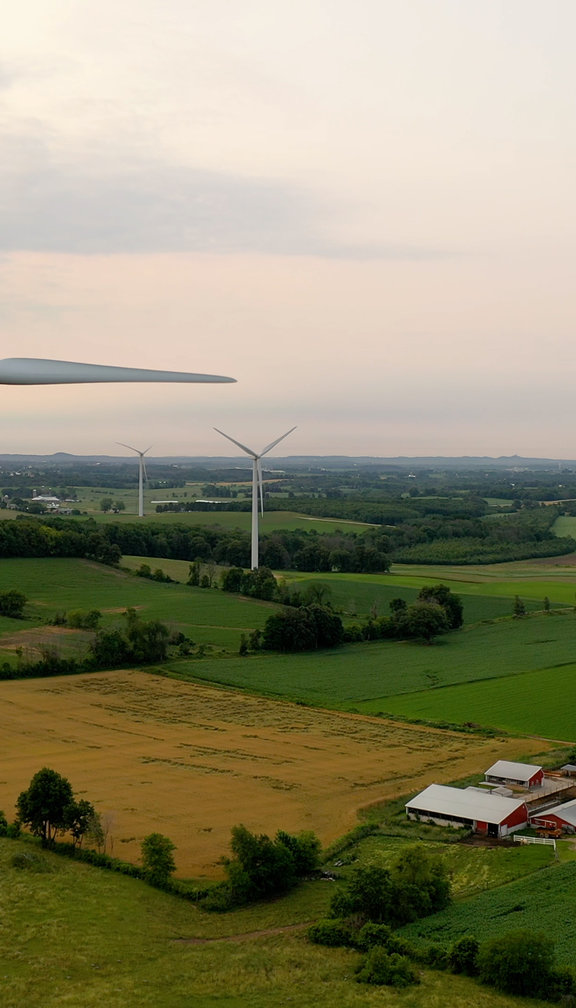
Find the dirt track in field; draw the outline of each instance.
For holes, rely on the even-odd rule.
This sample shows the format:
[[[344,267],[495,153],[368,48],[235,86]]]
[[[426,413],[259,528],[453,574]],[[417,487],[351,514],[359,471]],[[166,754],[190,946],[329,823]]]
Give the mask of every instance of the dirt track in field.
[[[481,772],[499,758],[516,758],[527,744],[513,739],[491,739],[387,722],[380,719],[312,709],[204,686],[183,683],[137,671],[117,671],[40,680],[0,682],[0,806],[11,820],[16,799],[38,769],[46,765],[68,777],[77,796],[89,798],[96,806],[109,829],[108,853],[137,862],[141,839],[153,830],[166,834],[177,844],[176,859],[180,876],[221,876],[220,857],[228,852],[231,826],[240,823],[257,832],[315,830],[325,844],[355,826],[358,808],[386,797],[413,793],[432,782],[445,783],[473,772]]]

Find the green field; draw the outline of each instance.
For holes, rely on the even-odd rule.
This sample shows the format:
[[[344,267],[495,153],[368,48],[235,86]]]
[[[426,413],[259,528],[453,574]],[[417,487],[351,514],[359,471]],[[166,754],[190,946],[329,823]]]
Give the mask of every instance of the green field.
[[[355,616],[368,616],[371,612],[381,616],[389,614],[389,605],[391,600],[400,596],[410,603],[414,602],[421,588],[432,583],[440,583],[441,578],[418,575],[412,578],[401,575],[323,574],[312,575],[307,573],[277,572],[276,577],[304,591],[309,585],[322,586],[326,591],[326,600],[346,618],[353,622]],[[458,594],[463,595],[465,624],[511,616],[513,609],[513,598],[516,593],[488,594],[492,587],[454,583],[443,580]],[[142,556],[123,556],[121,566],[134,571],[146,563],[153,570],[160,568],[177,582],[186,583],[189,575],[190,565],[188,561]],[[530,585],[532,592],[523,592],[527,612],[542,610],[544,594],[540,595],[539,586]],[[547,585],[553,595],[557,585]],[[558,598],[562,597],[564,586],[557,592]],[[552,605],[565,604],[559,600]],[[225,568],[217,568],[217,575]]]
[[[0,560],[0,591],[17,588],[29,598],[25,620],[1,620],[0,631],[14,633],[45,623],[57,610],[100,609],[104,615],[103,626],[118,623],[120,611],[133,606],[144,619],[158,619],[165,622],[171,629],[185,633],[196,643],[209,644],[237,652],[242,634],[263,626],[267,618],[276,607],[271,603],[249,600],[211,590],[187,587],[180,584],[160,584],[108,567],[85,560],[57,558],[21,558]]]
[[[437,942],[446,945],[467,933],[482,941],[497,937],[511,930],[525,929],[542,931],[555,941],[558,961],[566,965],[574,965],[576,941],[576,862],[570,862],[553,867],[464,901],[457,901],[445,910],[427,919],[421,920],[402,929],[402,933],[406,938]]]
[[[357,710],[368,713],[392,709],[389,698],[402,694],[481,679],[490,680],[489,688],[500,677],[576,661],[576,617],[571,616],[535,616],[520,620],[508,620],[479,626],[471,630],[448,634],[429,647],[418,643],[380,641],[367,644],[350,645],[330,651],[288,655],[255,655],[224,660],[183,661],[171,666],[173,671],[183,675],[262,693],[288,697],[324,706]],[[468,721],[472,717],[464,716],[453,720]]]
[[[441,689],[424,691],[378,701],[370,701],[356,705],[364,713],[383,711],[409,718],[456,723],[469,722],[513,733],[536,734],[543,737],[576,743],[576,662],[555,668],[546,668],[496,680],[473,682]]]
[[[554,865],[554,855],[551,847],[538,845],[505,847],[478,847],[471,844],[456,842],[443,843],[425,841],[415,841],[432,854],[441,858],[450,879],[452,896],[456,900],[469,898],[478,893],[497,888],[519,879],[524,879],[534,873]],[[399,855],[414,840],[375,835],[362,840],[354,849],[354,864],[375,865],[389,868]],[[423,833],[422,825],[418,823],[418,832]]]
[[[554,534],[559,537],[571,537],[576,538],[576,516],[559,516],[554,524],[553,529]]]

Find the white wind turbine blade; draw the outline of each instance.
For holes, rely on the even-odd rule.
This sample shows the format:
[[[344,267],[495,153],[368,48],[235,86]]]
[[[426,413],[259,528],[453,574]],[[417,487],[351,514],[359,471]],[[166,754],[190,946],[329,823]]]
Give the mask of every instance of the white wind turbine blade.
[[[143,454],[136,448],[127,444],[119,442],[115,442],[120,446],[121,446],[125,447],[134,452],[138,455]]]
[[[0,384],[64,384],[118,382],[223,383],[236,382],[233,378],[215,375],[147,369],[33,358],[10,358],[0,361]]]
[[[263,499],[263,486],[262,469],[260,457],[256,460],[259,493],[260,507],[260,512],[263,517],[264,512]]]
[[[259,457],[256,452],[244,445],[240,442],[225,433],[217,428],[212,428],[237,446],[247,454],[256,460]]]
[[[295,426],[289,430],[271,443],[265,448],[260,452],[259,457],[261,457],[268,453],[268,452],[296,429],[296,426]]]

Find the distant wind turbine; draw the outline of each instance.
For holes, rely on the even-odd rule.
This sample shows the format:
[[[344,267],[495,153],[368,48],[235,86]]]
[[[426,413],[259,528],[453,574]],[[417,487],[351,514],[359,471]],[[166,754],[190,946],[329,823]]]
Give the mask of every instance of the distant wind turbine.
[[[151,446],[145,450],[141,451],[133,447],[123,443],[116,443],[136,453],[139,457],[139,471],[138,494],[138,517],[144,517],[144,480],[147,479],[147,474],[144,460],[144,456],[151,450]]]
[[[297,428],[295,426],[264,448],[261,452],[257,453],[217,428],[213,429],[233,443],[253,459],[252,498],[251,558],[251,566],[253,570],[258,568],[259,535],[258,522],[259,502],[261,514],[263,514],[263,498],[262,475],[261,458]]]
[[[236,382],[233,378],[214,375],[145,369],[31,358],[9,358],[0,361],[0,384],[28,385],[33,384],[64,384],[118,382],[129,382],[208,383],[227,383]]]

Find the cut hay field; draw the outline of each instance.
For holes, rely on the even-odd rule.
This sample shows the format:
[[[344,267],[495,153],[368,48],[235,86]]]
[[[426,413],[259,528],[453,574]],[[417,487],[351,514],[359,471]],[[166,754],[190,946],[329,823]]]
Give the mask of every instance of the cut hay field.
[[[348,645],[331,651],[285,655],[259,654],[222,660],[206,659],[173,663],[169,666],[174,674],[223,684],[269,695],[284,696],[323,706],[354,710],[367,709],[366,701],[378,701],[369,706],[370,711],[390,709],[386,698],[441,686],[487,679],[492,683],[500,677],[576,661],[576,615],[534,616],[519,620],[509,620],[486,624],[440,637],[431,647],[415,642],[380,641],[367,644]],[[542,709],[545,698],[540,698],[538,710]],[[474,720],[465,715],[457,721]]]
[[[467,721],[483,726],[516,733],[536,734],[561,741],[576,743],[576,662],[558,667],[541,669],[495,680],[474,682],[433,690],[428,690],[378,701],[368,701],[357,705],[362,712],[374,714],[380,711],[405,717],[439,722],[460,723]]]
[[[38,627],[58,610],[99,609],[103,612],[103,624],[108,627],[120,621],[119,614],[128,607],[134,607],[143,619],[159,619],[175,630],[185,633],[196,643],[214,645],[237,653],[242,634],[263,626],[268,617],[277,607],[273,604],[176,584],[161,584],[133,576],[128,573],[85,560],[57,558],[20,558],[0,560],[0,591],[17,588],[29,598],[25,621],[0,620],[0,634],[10,633],[10,650],[18,645],[18,634],[23,631],[22,646],[29,644],[29,627]],[[58,628],[46,628],[50,633],[50,644],[58,644]],[[3,635],[0,639],[0,648],[4,649]],[[65,632],[60,635],[65,646]]]
[[[358,955],[350,950],[321,948],[307,943],[300,924],[321,917],[332,890],[324,883],[310,883],[281,900],[224,915],[205,915],[193,906],[145,886],[142,882],[94,869],[47,854],[42,855],[42,873],[20,872],[10,864],[14,853],[28,850],[28,845],[0,839],[0,869],[4,883],[0,890],[0,947],[2,1008],[170,1008],[310,1008],[446,1008],[525,1008],[525,1000],[500,995],[463,977],[423,970],[421,985],[405,991],[356,985],[353,978]]]
[[[114,855],[136,861],[142,837],[155,830],[170,836],[176,844],[179,875],[210,878],[220,874],[219,858],[228,851],[231,826],[240,822],[256,832],[314,830],[326,844],[355,825],[358,808],[372,802],[418,790],[433,781],[446,782],[480,770],[498,758],[516,758],[525,748],[525,741],[483,738],[302,707],[145,674],[120,671],[50,679],[0,682],[0,805],[11,819],[17,796],[38,769],[47,765],[68,777],[77,795],[91,799],[109,826]]]

